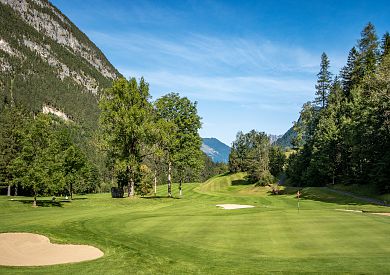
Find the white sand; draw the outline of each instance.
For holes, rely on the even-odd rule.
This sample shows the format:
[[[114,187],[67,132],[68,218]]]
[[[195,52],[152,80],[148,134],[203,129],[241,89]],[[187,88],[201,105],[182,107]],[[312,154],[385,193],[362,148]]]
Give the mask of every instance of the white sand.
[[[215,206],[220,207],[226,210],[240,209],[247,208],[252,208],[255,206],[249,205],[232,204],[219,204]]]
[[[345,209],[335,209],[339,211],[349,212],[362,213],[362,211],[361,210],[357,210]]]
[[[364,212],[367,214],[381,215],[384,216],[390,216],[390,213],[378,212]],[[362,210],[358,210],[342,209],[336,209],[334,210],[349,212],[363,213],[363,211]]]
[[[0,233],[0,265],[15,266],[36,266],[60,264],[78,262],[96,259],[102,257],[104,254],[100,249],[87,245],[74,245],[52,244],[48,238],[42,235],[27,233]]]
[[[390,213],[387,213],[379,212],[377,213],[370,213],[372,214],[386,216],[390,216]]]

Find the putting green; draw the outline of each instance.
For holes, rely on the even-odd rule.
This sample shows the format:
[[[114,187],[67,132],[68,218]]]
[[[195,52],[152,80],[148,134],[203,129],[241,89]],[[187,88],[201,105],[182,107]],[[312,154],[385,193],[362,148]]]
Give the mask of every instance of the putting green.
[[[203,184],[184,184],[184,197],[178,199],[158,198],[111,199],[109,194],[101,194],[78,197],[72,202],[60,202],[53,207],[49,199],[40,199],[38,208],[31,208],[31,197],[10,201],[8,197],[0,196],[0,232],[31,232],[47,236],[55,243],[85,244],[95,246],[104,252],[104,256],[95,261],[43,267],[0,267],[0,274],[16,274],[20,273],[37,274],[63,274],[73,272],[79,274],[95,273],[106,274],[146,273],[151,274],[171,273],[226,274],[258,274],[274,272],[291,273],[311,272],[316,273],[390,273],[390,217],[361,212],[341,211],[335,209],[358,210],[377,212],[389,212],[388,208],[371,205],[317,188],[307,188],[303,190],[299,213],[294,189],[286,189],[284,195],[272,196],[267,188],[254,187],[245,183],[241,174],[216,177]],[[256,207],[229,211],[218,208],[216,204],[233,204],[252,205]],[[158,196],[166,196],[166,186],[160,186]],[[174,189],[178,197],[176,184]]]

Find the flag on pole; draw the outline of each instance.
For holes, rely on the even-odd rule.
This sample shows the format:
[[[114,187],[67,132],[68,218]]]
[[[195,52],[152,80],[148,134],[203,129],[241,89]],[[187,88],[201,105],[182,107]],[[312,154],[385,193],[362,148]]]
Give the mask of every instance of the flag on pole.
[[[299,190],[297,192],[297,196],[298,202],[297,200],[298,213],[300,209],[300,196],[301,194]]]

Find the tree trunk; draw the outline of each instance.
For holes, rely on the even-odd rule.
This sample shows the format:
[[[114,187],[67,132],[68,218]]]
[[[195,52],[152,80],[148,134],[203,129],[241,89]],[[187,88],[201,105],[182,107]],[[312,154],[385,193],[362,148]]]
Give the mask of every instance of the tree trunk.
[[[129,179],[128,192],[128,197],[133,197],[134,195],[134,181],[132,177]]]
[[[36,193],[34,191],[34,196],[33,207],[37,207]]]
[[[171,186],[171,163],[169,160],[168,165],[168,197],[172,197]]]
[[[18,194],[18,184],[16,184],[15,187],[14,196],[17,196]]]
[[[156,196],[157,190],[157,172],[155,169],[154,176],[154,196]]]
[[[70,198],[72,201],[73,197],[73,185],[71,181],[70,186]]]
[[[8,185],[7,196],[11,196],[11,185]]]
[[[182,196],[182,180],[183,182],[182,178],[180,178],[179,189],[180,196]]]

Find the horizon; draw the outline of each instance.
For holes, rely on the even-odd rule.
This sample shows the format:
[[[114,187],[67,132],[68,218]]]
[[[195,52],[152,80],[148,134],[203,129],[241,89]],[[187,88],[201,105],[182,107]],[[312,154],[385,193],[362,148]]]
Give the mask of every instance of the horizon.
[[[202,118],[201,137],[213,137],[230,146],[238,131],[248,132],[253,129],[275,135],[282,135],[292,126],[292,122],[298,119],[301,106],[314,98],[315,84],[322,52],[326,52],[330,60],[331,70],[335,75],[346,62],[349,50],[355,45],[362,29],[369,21],[375,25],[379,40],[388,29],[390,8],[385,1],[367,1],[315,3],[284,1],[278,3],[249,1],[242,3],[232,1],[218,2],[207,2],[177,1],[161,2],[137,1],[130,3],[119,1],[115,3],[104,1],[72,1],[54,0],[53,4],[58,8],[98,46],[113,65],[126,78],[143,76],[150,85],[151,96],[155,99],[169,92],[176,92],[198,102],[198,113]]]

